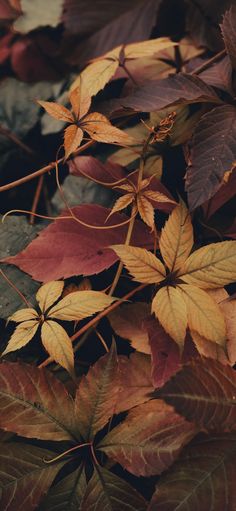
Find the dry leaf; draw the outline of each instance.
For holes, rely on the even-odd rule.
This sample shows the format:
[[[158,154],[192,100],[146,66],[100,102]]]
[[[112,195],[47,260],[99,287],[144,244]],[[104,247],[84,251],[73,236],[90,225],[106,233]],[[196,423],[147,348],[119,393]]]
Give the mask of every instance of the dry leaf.
[[[73,374],[74,364],[74,355],[71,340],[68,335],[64,328],[56,322],[51,320],[47,320],[42,323],[41,335],[42,343],[49,354],[52,358],[69,372]]]
[[[111,247],[120,258],[127,269],[132,275],[134,279],[140,282],[149,284],[161,282],[165,277],[166,272],[163,264],[150,252],[145,249],[134,247],[122,245],[113,245]]]
[[[152,302],[152,311],[156,316],[167,333],[176,341],[179,346],[181,353],[183,350],[186,333],[186,330],[188,321],[187,316],[187,309],[179,288],[175,288],[170,286],[167,286],[160,289],[156,294]]]

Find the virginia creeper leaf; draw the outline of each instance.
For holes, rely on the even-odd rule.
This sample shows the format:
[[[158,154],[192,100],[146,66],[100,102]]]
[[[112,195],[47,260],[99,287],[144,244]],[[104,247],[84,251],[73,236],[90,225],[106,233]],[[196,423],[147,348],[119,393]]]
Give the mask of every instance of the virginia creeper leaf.
[[[64,286],[64,282],[62,281],[51,281],[44,285],[40,287],[40,288],[36,294],[36,298],[38,302],[40,308],[43,314],[54,302],[58,300],[62,293]]]
[[[92,315],[104,309],[110,305],[116,299],[100,291],[86,290],[84,291],[76,291],[67,295],[55,305],[51,308],[48,314],[48,317],[63,320],[72,320],[77,321]]]
[[[8,353],[19,349],[26,345],[34,336],[39,326],[39,322],[38,321],[34,319],[35,320],[29,320],[19,324],[16,328],[11,337],[6,348],[3,352],[2,355],[6,355]]]
[[[156,294],[152,302],[152,311],[158,319],[165,330],[178,344],[181,352],[182,352],[184,344],[186,334],[187,322],[187,310],[185,302],[178,287],[166,286],[160,289]]]
[[[165,278],[165,270],[164,266],[159,259],[158,259],[150,252],[144,249],[131,246],[121,245],[113,245],[111,247],[120,258],[127,269],[132,275],[134,279],[139,282],[151,284],[152,283],[157,283],[161,281]]]
[[[71,340],[66,331],[63,327],[56,322],[51,320],[47,320],[42,323],[41,336],[42,344],[48,353],[52,358],[69,372],[73,374],[74,364],[74,355]]]

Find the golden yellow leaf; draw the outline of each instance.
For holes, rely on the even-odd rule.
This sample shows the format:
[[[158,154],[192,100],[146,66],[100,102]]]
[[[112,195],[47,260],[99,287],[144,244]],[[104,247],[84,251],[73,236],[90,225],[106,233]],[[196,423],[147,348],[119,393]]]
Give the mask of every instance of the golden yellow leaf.
[[[78,127],[74,124],[72,124],[65,129],[64,134],[64,141],[65,155],[65,159],[67,159],[80,145],[82,141],[83,137],[83,131]]]
[[[68,295],[58,302],[55,306],[50,309],[48,316],[50,318],[55,318],[61,320],[69,320],[76,321],[90,316],[104,309],[110,305],[116,298],[109,296],[102,292],[98,291],[89,290],[87,291],[76,291]]]
[[[219,361],[224,364],[229,364],[229,361],[224,351],[224,348],[220,345],[212,341],[211,342],[205,337],[201,335],[197,332],[191,329],[190,333],[193,341],[196,347],[198,352],[203,356],[211,358]]]
[[[39,304],[40,309],[44,313],[54,302],[58,300],[58,299],[61,295],[64,287],[64,282],[62,281],[50,281],[40,287],[36,294],[36,298]]]
[[[119,65],[119,57],[121,46],[120,46],[105,55],[101,58],[93,62],[84,69],[80,76],[76,78],[71,87],[73,89],[80,85],[80,78],[82,77],[83,82],[86,84],[86,88],[90,96],[94,96],[101,90],[105,87],[105,86],[111,79],[114,75]]]
[[[134,197],[133,193],[127,193],[127,194],[117,199],[112,209],[107,218],[107,219],[114,213],[118,211],[122,210],[132,203],[134,199]]]
[[[91,103],[91,95],[88,93],[87,88],[84,83],[84,81],[81,76],[80,80],[80,84],[77,87],[72,90],[69,97],[72,107],[73,111],[75,115],[76,119],[78,119],[84,116],[88,111],[90,107]]]
[[[134,59],[146,57],[150,57],[158,53],[158,52],[177,45],[177,43],[172,41],[167,37],[162,37],[154,39],[133,43],[126,45],[124,51],[125,59]]]
[[[110,247],[114,250],[121,260],[127,269],[131,274],[136,281],[149,284],[161,282],[165,278],[166,274],[165,268],[161,261],[155,257],[156,256],[147,250],[142,248],[123,245],[114,245]]]
[[[226,339],[226,327],[223,315],[217,303],[204,291],[192,285],[182,284],[178,286],[182,292],[182,296],[186,304],[187,309],[188,323],[190,330],[195,331],[209,340],[214,342],[224,347]]]
[[[36,320],[28,320],[30,321],[25,321],[17,326],[10,339],[6,348],[2,354],[2,356],[7,354],[8,353],[19,349],[26,345],[34,336],[38,328],[39,324],[40,323]]]
[[[123,145],[131,145],[135,143],[135,140],[123,131],[113,126],[107,118],[103,115],[99,113],[95,112],[86,116],[80,126],[90,135],[90,137],[94,140],[105,143],[113,143]]]
[[[204,289],[210,289],[222,287],[232,282],[236,281],[236,241],[225,241],[223,242],[215,243],[201,248],[190,255],[179,272],[181,279],[188,283],[195,285]]]
[[[69,372],[73,372],[74,366],[74,355],[71,340],[64,328],[55,321],[48,320],[43,323],[41,331],[41,337],[42,343],[46,350],[52,358]]]
[[[139,213],[143,221],[153,230],[155,225],[154,222],[154,209],[152,205],[149,201],[144,195],[145,194],[138,194],[137,197],[137,205]]]
[[[151,200],[158,202],[165,202],[169,203],[176,204],[176,202],[172,200],[162,193],[157,191],[152,190],[148,190],[144,192],[144,196]]]
[[[23,322],[24,321],[33,320],[37,318],[38,318],[38,314],[36,310],[32,308],[24,308],[22,309],[17,311],[8,318],[8,321],[13,321],[17,323]]]
[[[39,100],[37,102],[44,108],[49,115],[58,120],[64,121],[66,122],[73,123],[74,119],[73,115],[67,108],[62,105],[52,102],[51,102]]]
[[[193,230],[189,213],[184,203],[181,201],[179,205],[174,209],[164,227],[162,230],[160,240],[160,250],[163,258],[170,271],[176,271],[181,267],[189,255],[193,244]]]
[[[123,305],[108,315],[108,318],[115,333],[121,337],[128,340],[131,344],[134,349],[140,352],[147,354],[151,353],[149,342],[149,337],[146,329],[143,324],[144,320],[150,315],[150,305],[146,303],[142,302],[137,302]]]
[[[186,333],[187,323],[187,310],[186,305],[180,290],[171,286],[167,286],[160,289],[155,296],[152,302],[152,310],[165,330],[176,342],[178,344],[181,351],[183,350]]]

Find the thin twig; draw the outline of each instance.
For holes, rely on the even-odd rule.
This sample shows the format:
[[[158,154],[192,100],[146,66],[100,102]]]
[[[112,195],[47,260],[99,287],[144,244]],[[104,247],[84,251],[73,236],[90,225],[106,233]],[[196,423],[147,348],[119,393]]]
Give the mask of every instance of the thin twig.
[[[31,306],[25,297],[21,292],[6,275],[3,271],[4,270],[0,269],[0,273],[5,280],[14,290],[20,297],[24,303],[25,303],[28,308],[32,307]]]
[[[40,197],[44,181],[44,175],[41,175],[39,178],[35,193],[32,206],[32,209],[29,222],[32,226],[34,224],[35,214],[37,210],[38,204]]]

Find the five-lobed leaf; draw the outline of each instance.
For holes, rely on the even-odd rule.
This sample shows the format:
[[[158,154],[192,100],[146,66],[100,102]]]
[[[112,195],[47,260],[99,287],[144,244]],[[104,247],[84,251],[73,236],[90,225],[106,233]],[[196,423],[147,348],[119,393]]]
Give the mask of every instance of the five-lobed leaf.
[[[62,320],[70,320],[75,321],[83,319],[96,313],[104,309],[110,305],[116,299],[100,291],[86,290],[84,291],[76,291],[67,295],[54,306],[50,309],[48,317],[57,319]]]
[[[74,369],[74,354],[72,346],[72,342],[70,338],[64,328],[56,322],[51,320],[47,320],[43,322],[41,332],[41,338],[43,346],[53,359],[54,361],[58,363],[63,367],[70,373],[72,374]]]
[[[159,259],[158,259],[150,252],[145,249],[130,246],[120,245],[113,245],[111,247],[120,258],[129,272],[131,273],[134,279],[140,282],[149,284],[161,282],[165,277],[166,272],[164,266]]]

